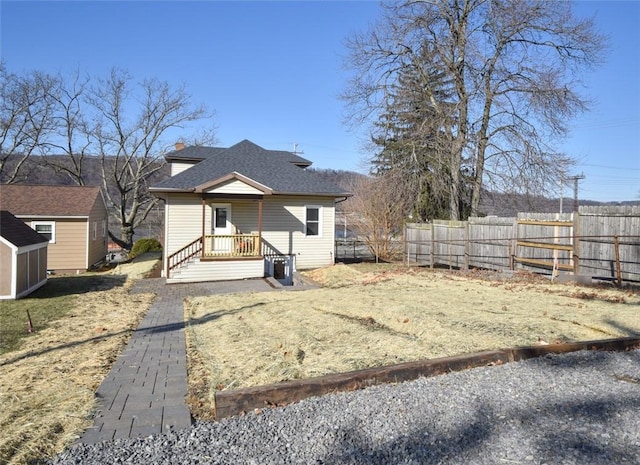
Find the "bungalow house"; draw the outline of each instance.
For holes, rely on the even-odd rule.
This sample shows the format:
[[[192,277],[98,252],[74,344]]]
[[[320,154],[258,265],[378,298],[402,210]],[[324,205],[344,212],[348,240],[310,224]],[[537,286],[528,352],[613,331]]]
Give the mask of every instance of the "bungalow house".
[[[34,291],[46,283],[47,279],[47,252],[48,238],[36,232],[9,212],[1,209],[0,214],[0,299],[18,299]]]
[[[15,216],[39,233],[49,238],[48,251],[48,269],[59,273],[84,272],[107,257],[107,247],[108,215],[104,199],[99,187],[46,185],[23,185],[11,184],[0,186],[0,208],[11,211]]]
[[[273,276],[290,285],[293,270],[320,267],[334,262],[334,243],[335,203],[351,195],[326,181],[316,174],[305,169],[311,165],[310,161],[290,152],[264,149],[246,139],[228,148],[176,145],[176,150],[167,154],[165,158],[171,164],[171,177],[150,188],[151,192],[165,201],[164,265],[163,271],[168,283],[241,279]]]

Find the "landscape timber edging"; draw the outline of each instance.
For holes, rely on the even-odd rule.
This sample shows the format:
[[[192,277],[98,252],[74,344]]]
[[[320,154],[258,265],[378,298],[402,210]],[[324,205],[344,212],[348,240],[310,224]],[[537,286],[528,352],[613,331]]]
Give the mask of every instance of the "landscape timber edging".
[[[612,339],[507,348],[449,357],[408,362],[387,366],[364,369],[350,372],[252,387],[215,392],[215,416],[217,420],[246,413],[257,409],[282,406],[311,397],[342,391],[352,391],[375,385],[408,381],[423,377],[430,377],[471,368],[499,365],[547,355],[573,352],[583,350],[623,351],[640,348],[640,337],[626,337]]]

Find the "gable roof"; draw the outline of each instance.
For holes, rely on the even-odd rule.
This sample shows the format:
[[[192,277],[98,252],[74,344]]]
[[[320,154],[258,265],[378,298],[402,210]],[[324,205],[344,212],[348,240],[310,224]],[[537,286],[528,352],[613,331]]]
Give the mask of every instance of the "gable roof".
[[[74,186],[34,185],[10,184],[8,185],[0,185],[0,205],[2,209],[6,209],[19,217],[30,216],[53,217],[88,217],[97,200],[102,201],[99,187]]]
[[[38,233],[22,221],[17,218],[7,210],[0,210],[0,236],[16,247],[22,247],[42,243],[49,242],[48,238]]]
[[[256,185],[264,186],[263,191],[268,194],[315,195],[341,197],[351,194],[328,182],[313,172],[307,171],[298,162],[302,160],[308,161],[290,152],[267,150],[246,139],[228,148],[222,150],[216,148],[208,153],[205,147],[198,148],[198,154],[209,153],[201,162],[169,178],[150,188],[151,192],[201,192],[212,186],[212,182],[233,176],[240,179],[245,178]],[[182,152],[192,148],[188,147],[177,152]]]

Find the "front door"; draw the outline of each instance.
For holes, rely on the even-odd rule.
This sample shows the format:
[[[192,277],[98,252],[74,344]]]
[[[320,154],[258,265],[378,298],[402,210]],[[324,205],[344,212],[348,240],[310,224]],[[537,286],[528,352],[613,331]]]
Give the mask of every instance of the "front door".
[[[234,238],[230,237],[233,233],[233,228],[231,214],[231,204],[212,204],[212,234],[214,235],[213,246],[213,252],[227,253],[232,251],[233,239]]]

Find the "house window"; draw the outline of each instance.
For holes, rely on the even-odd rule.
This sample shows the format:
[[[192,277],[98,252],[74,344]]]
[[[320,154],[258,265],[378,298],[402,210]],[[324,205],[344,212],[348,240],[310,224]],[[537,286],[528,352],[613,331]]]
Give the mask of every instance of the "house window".
[[[50,243],[55,243],[55,222],[32,222],[31,226],[35,231],[44,236],[48,238]]]
[[[106,220],[103,219],[102,222],[102,236],[103,238],[107,236],[107,226]]]
[[[305,232],[306,236],[321,236],[321,206],[306,206],[305,225]]]
[[[227,214],[228,212],[226,208],[223,207],[219,208],[215,208],[214,229],[227,229]]]
[[[97,222],[93,222],[92,236],[92,240],[94,240],[94,242],[97,238],[97,227],[98,223]]]

